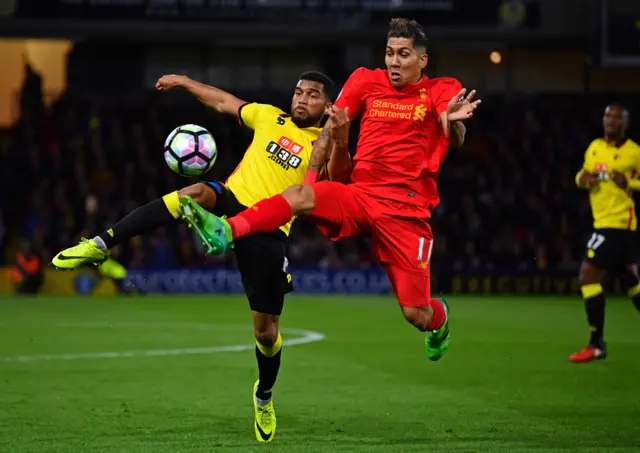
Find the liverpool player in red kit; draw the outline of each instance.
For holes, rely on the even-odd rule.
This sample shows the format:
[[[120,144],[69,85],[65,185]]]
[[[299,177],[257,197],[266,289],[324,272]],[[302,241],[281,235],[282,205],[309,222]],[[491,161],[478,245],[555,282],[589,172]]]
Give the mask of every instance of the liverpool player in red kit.
[[[426,335],[427,356],[432,360],[439,360],[447,350],[450,338],[447,317],[448,308],[443,300],[430,297],[430,261],[433,239],[429,224],[430,212],[439,202],[436,184],[439,169],[450,145],[461,146],[464,140],[465,129],[461,121],[471,117],[481,101],[473,101],[474,91],[465,97],[465,91],[457,80],[450,78],[429,79],[421,74],[428,61],[425,35],[420,25],[408,19],[392,19],[388,33],[385,60],[387,70],[358,69],[348,79],[313,150],[305,185],[292,186],[280,195],[262,201],[228,220],[219,218],[202,209],[186,196],[181,200],[184,217],[202,239],[217,253],[222,253],[240,236],[274,230],[302,213],[315,222],[323,233],[333,240],[357,236],[371,236],[374,253],[390,279],[405,318]],[[347,145],[349,121],[361,115],[361,129],[353,164],[349,156]],[[315,182],[327,158],[328,181]],[[273,152],[290,153],[285,141]]]

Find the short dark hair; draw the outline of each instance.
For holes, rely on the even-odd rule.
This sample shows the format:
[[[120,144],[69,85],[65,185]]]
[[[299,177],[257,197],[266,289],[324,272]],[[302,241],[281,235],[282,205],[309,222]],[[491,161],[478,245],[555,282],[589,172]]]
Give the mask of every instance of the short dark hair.
[[[391,38],[403,38],[412,39],[414,47],[424,47],[426,51],[427,43],[427,38],[423,28],[417,21],[406,18],[392,18],[389,25],[387,36],[387,40]]]
[[[303,73],[299,76],[299,80],[304,80],[316,82],[323,84],[323,91],[331,101],[335,94],[335,83],[325,74],[321,72],[317,71],[308,71]]]

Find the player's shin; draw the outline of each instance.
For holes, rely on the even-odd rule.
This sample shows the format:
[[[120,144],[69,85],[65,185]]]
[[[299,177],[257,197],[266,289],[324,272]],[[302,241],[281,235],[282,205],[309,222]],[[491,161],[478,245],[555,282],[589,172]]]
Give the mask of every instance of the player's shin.
[[[293,215],[292,209],[288,201],[280,194],[273,197],[259,201],[259,202],[235,216],[228,219],[233,235],[234,240],[247,235],[263,232],[270,232],[276,230],[290,221]]]
[[[256,400],[259,406],[265,405],[271,400],[272,390],[275,384],[280,367],[282,348],[282,337],[278,331],[276,341],[271,345],[263,344],[258,338],[256,341],[256,356],[259,372],[259,381],[256,393]]]
[[[95,237],[93,240],[101,250],[105,251],[138,235],[143,234],[171,223],[180,216],[178,191],[175,191],[151,202],[134,210],[108,230]]]
[[[603,286],[599,283],[594,284],[589,284],[581,286],[581,290],[585,303],[585,307],[588,323],[591,329],[591,334],[589,344],[595,348],[603,348],[603,334],[605,315],[605,300],[603,292]]]

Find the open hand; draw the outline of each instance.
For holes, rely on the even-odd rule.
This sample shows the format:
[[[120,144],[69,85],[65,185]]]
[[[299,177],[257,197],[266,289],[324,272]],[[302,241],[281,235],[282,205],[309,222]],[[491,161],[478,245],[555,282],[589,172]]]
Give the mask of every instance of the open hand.
[[[476,94],[476,90],[472,90],[465,98],[466,89],[464,87],[459,93],[450,100],[447,109],[447,118],[450,122],[457,121],[462,121],[472,117],[475,111],[481,102],[480,98],[474,101],[473,100]]]

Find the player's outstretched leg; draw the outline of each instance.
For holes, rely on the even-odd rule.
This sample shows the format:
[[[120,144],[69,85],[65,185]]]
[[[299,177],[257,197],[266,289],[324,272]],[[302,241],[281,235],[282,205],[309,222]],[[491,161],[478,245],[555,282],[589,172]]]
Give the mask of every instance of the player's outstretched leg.
[[[221,254],[233,246],[232,230],[229,224],[224,217],[219,217],[209,212],[202,207],[189,196],[184,196],[180,198],[180,211],[181,217],[201,240],[205,249],[206,253],[213,255]]]
[[[186,196],[180,198],[180,210],[182,218],[186,221],[196,234],[200,238],[210,254],[220,254],[232,247],[233,241],[241,237],[257,233],[275,231],[280,227],[288,223],[294,215],[310,212],[315,207],[315,195],[312,186],[306,185],[297,185],[286,189],[283,193],[260,201],[231,218],[227,219],[216,216],[199,206],[197,202]]]
[[[107,260],[111,248],[136,236],[170,224],[180,217],[179,200],[179,195],[189,195],[193,197],[201,204],[210,209],[215,208],[216,199],[215,190],[205,184],[196,184],[166,195],[134,210],[108,230],[90,240],[83,238],[80,243],[57,254],[52,261],[52,265],[59,269],[74,269],[84,264],[92,264],[99,265]]]
[[[607,353],[603,335],[605,316],[605,298],[603,292],[603,288],[600,282],[602,275],[601,271],[590,263],[583,261],[580,271],[580,280],[581,290],[585,303],[585,307],[587,318],[591,331],[589,342],[583,349],[570,355],[569,360],[574,363],[585,363],[600,359],[606,358]]]

